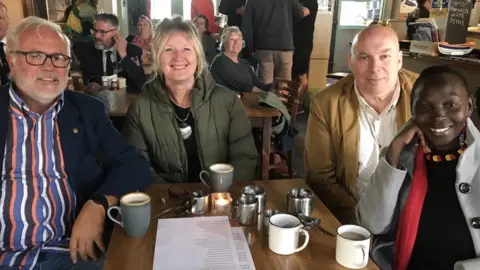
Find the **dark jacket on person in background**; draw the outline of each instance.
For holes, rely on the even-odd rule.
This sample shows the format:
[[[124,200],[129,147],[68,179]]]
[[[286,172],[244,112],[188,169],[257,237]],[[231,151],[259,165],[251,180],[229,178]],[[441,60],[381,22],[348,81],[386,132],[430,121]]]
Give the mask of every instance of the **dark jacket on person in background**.
[[[294,51],[293,36],[293,24],[303,18],[303,9],[298,0],[263,0],[261,1],[248,1],[245,5],[244,15],[242,19],[242,24],[241,28],[246,45],[246,47],[252,50],[265,50]]]
[[[131,43],[127,43],[127,54],[122,60],[117,52],[117,57],[118,69],[121,69],[117,76],[126,78],[127,91],[131,93],[138,93],[146,81],[146,77],[141,60],[142,58],[142,49]],[[103,51],[95,48],[93,41],[89,41],[75,44],[74,49],[73,48],[75,55],[80,63],[80,67],[85,85],[89,82],[96,82],[100,84],[102,83],[101,78],[104,74],[103,69]],[[114,74],[106,74],[110,76]]]

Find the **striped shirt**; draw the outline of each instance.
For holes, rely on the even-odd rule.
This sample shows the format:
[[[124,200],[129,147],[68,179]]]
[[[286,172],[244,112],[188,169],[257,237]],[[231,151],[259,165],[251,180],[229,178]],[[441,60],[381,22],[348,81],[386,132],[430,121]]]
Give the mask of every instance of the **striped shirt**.
[[[63,93],[51,108],[41,115],[30,111],[24,102],[10,86],[9,93],[10,101],[9,112],[8,131],[4,152],[3,167],[0,184],[0,266],[6,266],[17,267],[21,269],[33,269],[41,251],[68,252],[68,240],[65,236],[70,235],[74,219],[76,203],[76,197],[68,182],[63,157],[58,125],[57,116],[63,105]]]

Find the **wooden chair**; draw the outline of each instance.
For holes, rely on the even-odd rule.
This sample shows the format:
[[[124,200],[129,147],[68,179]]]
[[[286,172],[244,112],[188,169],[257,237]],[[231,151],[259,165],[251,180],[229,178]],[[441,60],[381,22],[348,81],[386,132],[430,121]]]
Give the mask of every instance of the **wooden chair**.
[[[276,78],[274,82],[274,88],[277,94],[280,98],[288,110],[291,115],[291,126],[296,122],[296,117],[299,111],[299,107],[302,99],[305,93],[303,86],[299,83],[280,78]]]
[[[309,80],[307,75],[305,74],[296,78],[292,78],[293,82],[300,84],[301,84],[302,88],[302,89],[305,93],[302,93],[300,98],[299,101],[300,102],[299,105],[297,113],[297,115],[301,114],[305,112],[305,108],[304,107],[305,103],[306,92],[308,92],[309,87]]]
[[[296,122],[297,115],[299,110],[300,102],[304,94],[304,90],[301,84],[291,81],[280,78],[276,78],[274,82],[274,88],[277,94],[283,102],[287,108],[291,116],[290,126],[293,126]],[[276,164],[270,164],[269,169],[278,169],[288,167],[288,173],[290,178],[294,178],[293,166],[292,165],[293,153],[293,149],[289,150],[286,154],[278,149],[272,149],[270,161],[274,161],[273,157],[275,154],[281,157],[282,161]]]

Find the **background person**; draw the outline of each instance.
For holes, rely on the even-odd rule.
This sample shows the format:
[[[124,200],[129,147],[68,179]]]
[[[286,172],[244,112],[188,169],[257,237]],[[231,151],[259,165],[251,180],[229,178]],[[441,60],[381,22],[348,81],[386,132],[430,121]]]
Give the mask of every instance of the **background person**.
[[[245,60],[239,57],[239,55],[243,48],[243,38],[242,33],[237,27],[233,26],[225,29],[222,35],[221,48],[221,52],[214,59],[210,68],[210,72],[217,83],[226,87],[235,92],[259,92],[263,90],[268,91],[270,86],[262,84],[258,78],[252,66]]]

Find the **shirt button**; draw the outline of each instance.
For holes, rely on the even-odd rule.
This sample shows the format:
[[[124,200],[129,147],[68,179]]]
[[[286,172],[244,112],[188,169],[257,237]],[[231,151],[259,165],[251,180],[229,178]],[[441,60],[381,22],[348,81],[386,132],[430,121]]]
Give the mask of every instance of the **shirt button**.
[[[459,186],[459,191],[464,194],[466,194],[470,192],[471,190],[471,185],[467,183],[461,183]]]
[[[18,116],[18,119],[23,119],[23,117],[22,116]]]
[[[472,227],[476,229],[480,229],[480,217],[475,217],[471,219],[471,223]]]

